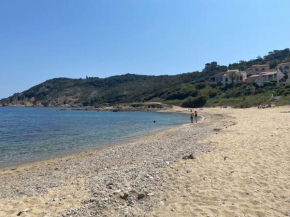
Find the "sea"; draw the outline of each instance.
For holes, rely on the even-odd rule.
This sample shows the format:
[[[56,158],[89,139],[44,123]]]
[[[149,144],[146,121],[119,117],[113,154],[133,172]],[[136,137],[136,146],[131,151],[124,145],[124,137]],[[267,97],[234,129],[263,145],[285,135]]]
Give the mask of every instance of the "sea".
[[[180,125],[186,124],[190,122],[189,115],[176,113],[140,112],[107,112],[85,111],[77,111],[69,109],[63,110],[59,108],[16,107],[0,107],[0,167],[13,166],[52,158],[109,146],[128,141],[153,133],[161,131]]]

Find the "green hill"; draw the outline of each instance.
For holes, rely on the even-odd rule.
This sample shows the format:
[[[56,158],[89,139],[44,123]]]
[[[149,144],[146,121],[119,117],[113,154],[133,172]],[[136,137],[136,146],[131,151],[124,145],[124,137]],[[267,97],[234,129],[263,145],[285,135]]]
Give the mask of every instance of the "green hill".
[[[290,61],[290,49],[272,51],[262,58],[261,57],[248,61],[242,61],[225,66],[221,66],[216,62],[207,63],[201,72],[195,72],[180,74],[172,76],[152,76],[128,74],[101,79],[93,77],[89,78],[81,79],[57,78],[46,81],[21,93],[17,93],[10,97],[0,100],[0,105],[7,106],[75,106],[79,107],[84,106],[98,106],[108,104],[112,105],[122,103],[130,103],[154,101],[164,102],[170,104],[178,104],[187,107],[197,107],[206,105],[211,106],[217,106],[225,104],[237,107],[246,107],[266,103],[269,99],[271,94],[284,96],[281,101],[286,103],[288,99],[288,92],[290,95],[290,88],[288,91],[288,86],[278,87],[273,83],[266,84],[262,87],[258,87],[257,85],[237,84],[233,86],[222,87],[221,84],[207,82],[209,78],[219,72],[225,71],[228,69],[244,69],[254,64],[260,64],[269,63],[272,68],[276,67],[278,63]]]
[[[149,101],[156,98],[160,99],[164,98],[171,93],[170,90],[178,92],[180,86],[187,85],[191,86],[192,78],[198,77],[198,73],[190,73],[173,76],[148,76],[128,74],[119,76],[115,76],[103,79],[97,78],[78,79],[58,78],[52,79],[31,88],[24,92],[15,94],[11,97],[1,100],[0,103],[7,105],[49,106],[61,106],[65,104],[72,106],[97,106],[101,104],[108,104],[125,103]]]

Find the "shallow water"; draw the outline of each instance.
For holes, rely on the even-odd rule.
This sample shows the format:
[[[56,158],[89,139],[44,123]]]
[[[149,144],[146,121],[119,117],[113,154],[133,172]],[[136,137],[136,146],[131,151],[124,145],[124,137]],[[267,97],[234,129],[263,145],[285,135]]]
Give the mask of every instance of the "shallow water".
[[[50,158],[111,145],[154,132],[183,124],[189,123],[189,115],[181,114],[158,113],[144,112],[108,112],[72,111],[69,109],[65,111],[61,111],[57,108],[30,108],[8,107],[0,107],[0,167],[8,166],[26,163]],[[152,123],[155,119],[156,123]]]

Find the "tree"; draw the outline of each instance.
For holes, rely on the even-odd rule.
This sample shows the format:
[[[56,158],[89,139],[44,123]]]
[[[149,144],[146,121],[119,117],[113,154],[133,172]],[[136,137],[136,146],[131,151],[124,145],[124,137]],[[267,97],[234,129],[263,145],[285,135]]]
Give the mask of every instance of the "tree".
[[[272,60],[268,62],[270,67],[270,69],[272,69],[276,67],[278,63],[277,64],[277,60]]]
[[[229,75],[229,76],[232,81],[233,84],[234,82],[235,81],[239,81],[240,80],[238,75],[234,72],[231,72]]]
[[[211,70],[212,69],[213,69],[217,67],[218,66],[217,62],[214,61],[210,63]]]
[[[216,61],[214,61],[210,63],[207,63],[206,62],[205,67],[203,71],[209,71],[218,67],[218,65]]]

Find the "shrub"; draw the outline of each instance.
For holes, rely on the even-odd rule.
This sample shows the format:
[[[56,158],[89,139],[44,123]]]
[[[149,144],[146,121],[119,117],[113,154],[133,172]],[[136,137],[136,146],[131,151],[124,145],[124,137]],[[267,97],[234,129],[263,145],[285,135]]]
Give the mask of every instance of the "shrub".
[[[199,83],[195,84],[196,89],[200,90],[201,89],[202,89],[206,87],[205,83]]]
[[[273,81],[275,82],[266,82],[262,85],[265,87],[275,87],[277,82]]]
[[[163,105],[161,104],[148,104],[148,106],[147,104],[148,108],[163,108]]]
[[[265,90],[263,89],[256,89],[255,92],[255,94],[258,94],[265,93]],[[249,95],[249,94],[248,93],[248,95]]]
[[[183,107],[188,108],[192,108],[203,107],[206,103],[207,102],[206,97],[202,96],[194,98],[193,97],[189,97],[185,100],[183,101],[182,106]]]
[[[199,91],[196,90],[194,91],[190,94],[190,96],[194,97],[198,96],[199,92]]]
[[[290,95],[290,91],[288,90],[284,92],[283,91],[283,96],[285,96]]]
[[[218,81],[220,82],[217,82],[217,86],[222,87],[223,86],[222,82]]]
[[[215,91],[211,91],[213,90],[209,91],[209,97],[212,98],[216,97],[217,96],[217,92]]]
[[[189,92],[175,92],[177,93],[173,93],[167,96],[166,99],[167,100],[172,100],[179,99],[181,100],[186,98],[193,93]]]
[[[144,106],[144,104],[138,103],[133,103],[135,104],[131,104],[131,107],[137,108],[135,107],[140,107]]]

